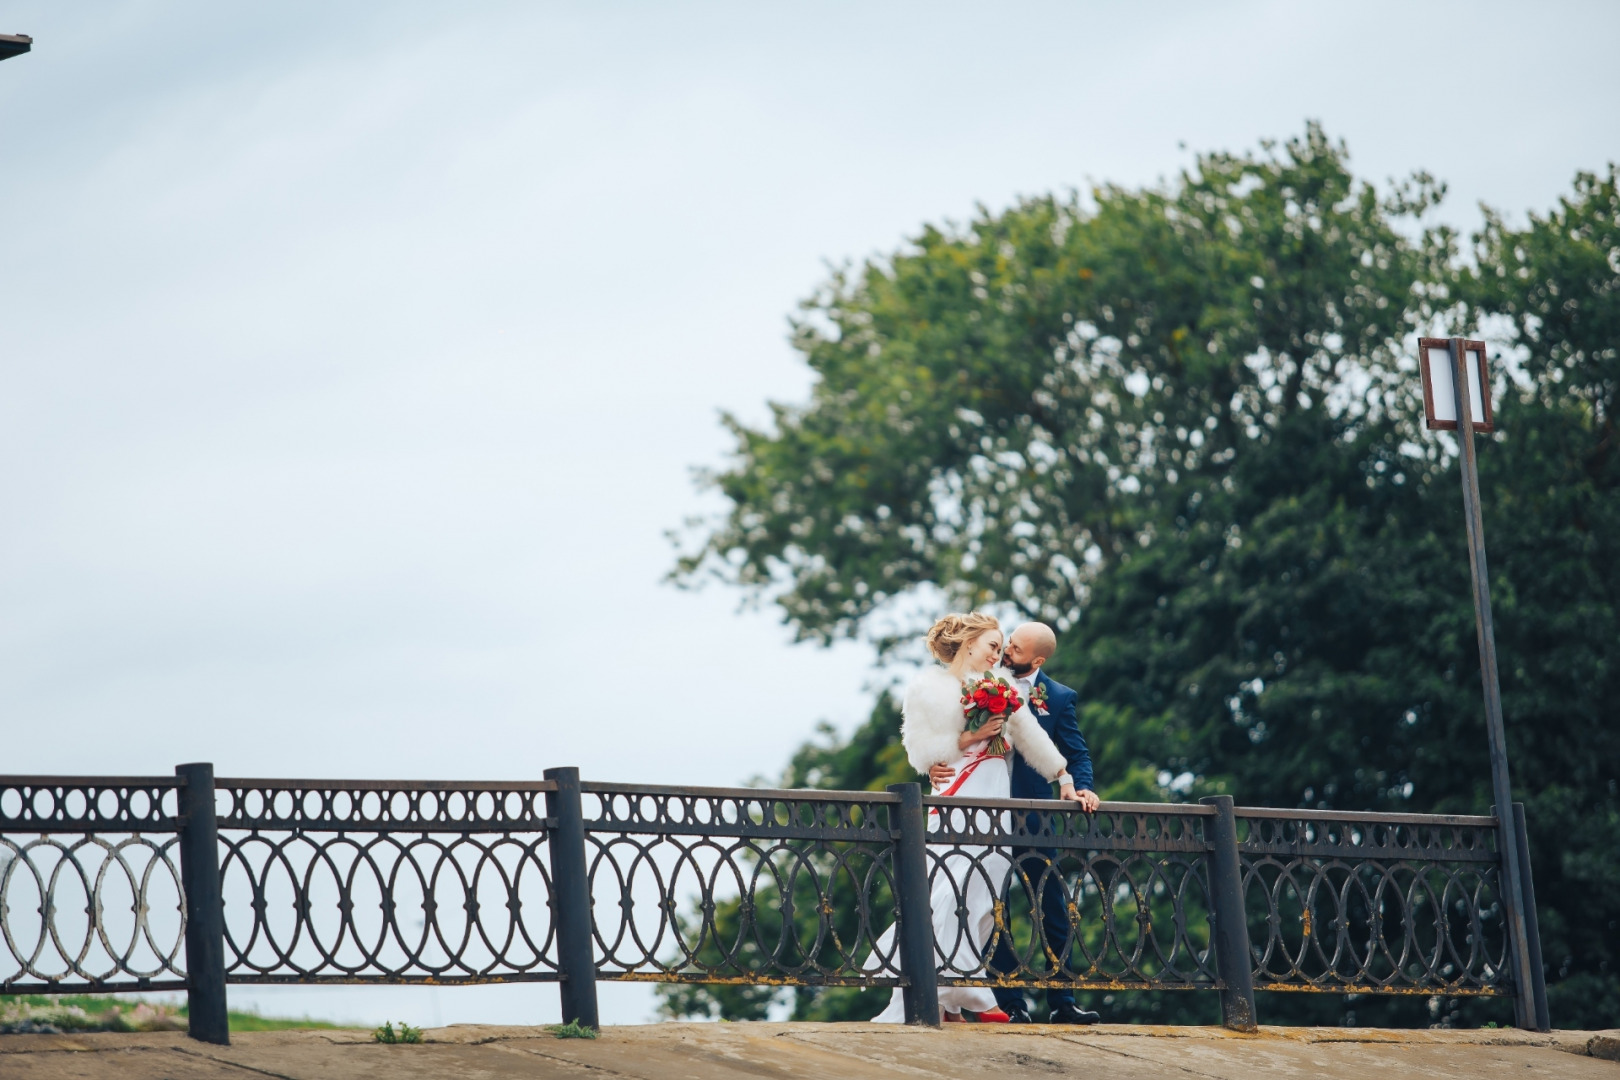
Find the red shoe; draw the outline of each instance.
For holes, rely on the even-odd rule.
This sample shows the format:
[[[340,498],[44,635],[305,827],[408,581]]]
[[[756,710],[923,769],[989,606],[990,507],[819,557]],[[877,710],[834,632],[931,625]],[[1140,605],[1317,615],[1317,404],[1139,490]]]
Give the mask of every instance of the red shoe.
[[[959,1012],[950,1012],[946,1011],[942,1013],[942,1022],[951,1023],[959,1023],[966,1022],[964,1016]]]
[[[998,1008],[997,1008],[990,1010],[981,1012],[976,1015],[979,1023],[1010,1023],[1011,1019],[1008,1013]]]

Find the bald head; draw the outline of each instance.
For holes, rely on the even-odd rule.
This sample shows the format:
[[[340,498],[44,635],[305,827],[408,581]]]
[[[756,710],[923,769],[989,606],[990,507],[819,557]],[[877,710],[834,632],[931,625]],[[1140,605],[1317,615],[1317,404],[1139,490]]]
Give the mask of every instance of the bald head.
[[[1041,666],[1056,650],[1056,635],[1050,626],[1039,622],[1026,622],[1017,627],[1008,638],[1004,659],[1009,668],[1020,677]]]

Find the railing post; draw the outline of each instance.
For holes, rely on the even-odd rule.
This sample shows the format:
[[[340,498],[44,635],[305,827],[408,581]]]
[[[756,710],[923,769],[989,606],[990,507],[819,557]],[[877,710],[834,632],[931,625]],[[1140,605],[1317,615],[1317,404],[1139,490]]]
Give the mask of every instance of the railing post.
[[[1201,798],[1200,803],[1214,808],[1209,867],[1212,932],[1211,939],[1216,951],[1217,972],[1222,982],[1221,999],[1224,1026],[1234,1030],[1255,1031],[1257,1027],[1252,974],[1252,965],[1236,831],[1233,797],[1224,795]]]
[[[556,789],[546,794],[553,895],[553,908],[562,1016],[563,1022],[596,1029],[599,1024],[593,939],[594,933],[579,774],[577,767],[545,769],[544,778],[555,783]]]
[[[1532,1019],[1534,1030],[1547,1032],[1551,1030],[1537,912],[1523,804],[1515,802],[1513,808],[1515,838],[1518,849],[1518,864],[1521,876],[1521,896],[1524,906],[1524,919],[1529,965],[1526,981],[1528,985],[1517,988],[1522,995],[1527,990],[1534,1011],[1527,1010],[1528,1018]]]
[[[223,905],[219,859],[213,766],[210,762],[178,765],[174,773],[185,782],[178,792],[179,816],[182,822],[179,837],[182,884],[186,905],[185,947],[187,976],[188,1032],[192,1039],[222,1045],[230,1044],[226,986]]]
[[[898,916],[897,942],[902,976],[905,980],[903,995],[906,1024],[939,1027],[941,1022],[926,847],[927,819],[919,783],[889,785],[888,792],[897,795],[895,861]]]

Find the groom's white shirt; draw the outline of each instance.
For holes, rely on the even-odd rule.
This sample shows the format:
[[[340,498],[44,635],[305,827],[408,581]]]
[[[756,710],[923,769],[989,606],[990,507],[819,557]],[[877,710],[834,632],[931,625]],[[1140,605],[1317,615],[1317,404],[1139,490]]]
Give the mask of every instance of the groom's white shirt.
[[[1040,668],[1032,668],[1026,677],[1015,677],[1014,682],[1024,700],[1029,701]]]
[[[1040,667],[1035,667],[1024,677],[1014,676],[1013,681],[1015,686],[1019,691],[1025,702],[1029,704],[1035,683],[1040,671]],[[1060,785],[1067,784],[1072,784],[1072,778],[1066,770],[1052,781]],[[1034,710],[1032,703],[1029,707],[1032,714]]]

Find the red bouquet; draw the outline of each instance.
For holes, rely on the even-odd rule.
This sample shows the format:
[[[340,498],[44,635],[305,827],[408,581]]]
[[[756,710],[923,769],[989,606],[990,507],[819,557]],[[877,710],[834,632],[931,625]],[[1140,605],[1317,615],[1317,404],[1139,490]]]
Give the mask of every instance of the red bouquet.
[[[1023,703],[1015,687],[1006,680],[988,673],[966,685],[961,699],[968,731],[975,731],[993,718],[1009,718]],[[998,734],[990,742],[986,752],[992,756],[1005,756],[1010,749],[1003,735]]]

